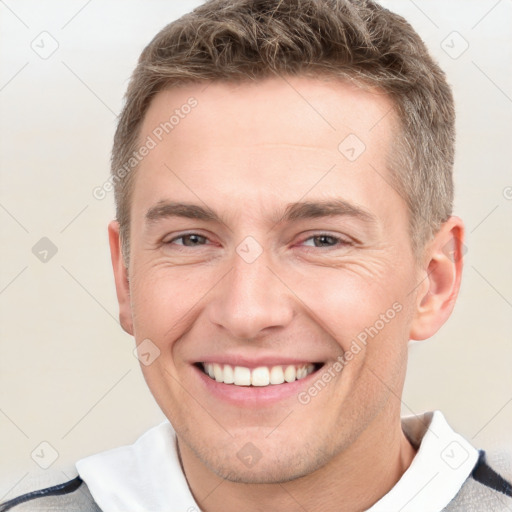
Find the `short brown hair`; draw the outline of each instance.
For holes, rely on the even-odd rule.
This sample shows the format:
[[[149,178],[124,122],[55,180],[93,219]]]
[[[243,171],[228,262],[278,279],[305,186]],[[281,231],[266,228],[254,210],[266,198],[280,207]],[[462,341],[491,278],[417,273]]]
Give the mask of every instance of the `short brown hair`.
[[[161,90],[192,82],[257,80],[273,76],[322,75],[350,79],[364,86],[375,87],[387,94],[393,101],[400,125],[389,164],[394,187],[405,200],[409,209],[411,241],[416,254],[448,218],[452,212],[453,190],[452,170],[454,155],[454,108],[452,94],[443,72],[432,59],[420,37],[404,19],[370,0],[209,0],[199,7],[163,28],[142,52],[128,87],[114,140],[112,155],[112,176],[114,180],[117,217],[120,227],[125,263],[129,255],[130,201],[135,170],[120,180],[118,172],[128,161],[139,144],[140,127],[153,97]]]

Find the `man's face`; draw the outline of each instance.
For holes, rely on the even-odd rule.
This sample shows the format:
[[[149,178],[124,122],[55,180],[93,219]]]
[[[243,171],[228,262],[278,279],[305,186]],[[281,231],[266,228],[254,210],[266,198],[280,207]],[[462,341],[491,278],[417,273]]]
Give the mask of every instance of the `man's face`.
[[[399,410],[411,320],[415,313],[418,271],[411,248],[406,204],[392,187],[386,163],[393,148],[396,131],[391,102],[382,94],[362,91],[347,83],[302,78],[270,79],[251,84],[210,83],[160,92],[154,99],[144,121],[140,137],[141,144],[150,136],[158,142],[154,131],[193,96],[198,102],[138,165],[132,202],[130,280],[131,319],[137,344],[149,339],[160,350],[160,356],[142,370],[152,393],[177,432],[180,444],[221,476],[248,482],[282,481],[312,472],[343,451],[354,450],[368,432],[378,433]],[[185,208],[172,208],[170,203],[185,203],[214,213],[219,219],[184,216]],[[316,207],[302,208],[295,204],[336,202],[336,214],[327,215]],[[204,373],[203,362],[215,366],[217,381]],[[292,382],[263,385],[270,379],[278,383],[285,377]],[[341,365],[339,356],[351,353]]]

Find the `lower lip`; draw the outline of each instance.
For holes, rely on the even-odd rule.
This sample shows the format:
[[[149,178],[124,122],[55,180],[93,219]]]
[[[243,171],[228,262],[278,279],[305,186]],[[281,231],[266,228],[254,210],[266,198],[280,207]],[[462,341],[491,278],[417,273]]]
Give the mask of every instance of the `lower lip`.
[[[218,382],[207,375],[200,369],[194,366],[194,370],[209,393],[222,400],[230,403],[239,407],[253,408],[257,406],[268,406],[282,401],[298,395],[305,387],[309,386],[311,381],[317,377],[318,370],[303,378],[290,383],[285,383],[277,385],[259,386],[239,386],[232,384],[226,384]]]

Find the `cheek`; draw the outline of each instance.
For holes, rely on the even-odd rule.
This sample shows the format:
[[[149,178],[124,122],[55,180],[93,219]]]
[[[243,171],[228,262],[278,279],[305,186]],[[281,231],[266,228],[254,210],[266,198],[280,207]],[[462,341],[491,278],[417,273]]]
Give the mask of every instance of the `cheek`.
[[[143,337],[154,337],[159,341],[165,333],[167,339],[173,339],[172,334],[174,330],[179,331],[180,327],[190,321],[214,283],[205,272],[199,274],[181,269],[163,268],[158,265],[146,271],[142,269],[133,277],[131,290],[132,308],[134,315],[134,328],[136,332],[136,339]]]
[[[379,319],[381,314],[387,315],[386,320],[396,317],[396,312],[393,308],[394,304],[401,301],[401,294],[392,272],[374,268],[356,263],[352,263],[336,268],[321,267],[312,270],[309,274],[305,275],[293,286],[290,280],[290,286],[324,330],[346,350],[351,341],[367,328],[373,326]]]
[[[284,263],[276,267],[276,272],[287,285],[280,290],[284,298],[289,301],[290,307],[313,319],[344,351],[348,349],[352,340],[379,321],[379,315],[386,315],[396,302],[404,303],[406,298],[404,282],[411,282],[390,262],[381,256],[380,258],[366,256],[342,261],[336,266],[316,265],[303,262]],[[217,265],[194,267],[171,267],[168,262],[159,261],[140,265],[131,280],[131,289],[135,336],[138,341],[149,337],[163,350],[166,343],[171,343],[180,337],[208,305],[212,291],[228,267]]]

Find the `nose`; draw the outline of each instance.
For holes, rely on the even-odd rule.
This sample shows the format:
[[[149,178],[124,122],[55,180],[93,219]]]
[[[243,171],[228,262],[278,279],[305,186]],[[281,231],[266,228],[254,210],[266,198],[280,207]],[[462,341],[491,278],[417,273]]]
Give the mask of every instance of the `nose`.
[[[229,332],[230,336],[238,339],[251,340],[262,336],[264,331],[268,331],[272,328],[282,328],[288,325],[294,316],[293,294],[277,273],[271,268],[268,254],[265,250],[255,261],[249,262],[244,260],[238,253],[234,251],[232,268],[218,284],[215,288],[215,293],[209,305],[210,310],[209,319],[213,323]]]

